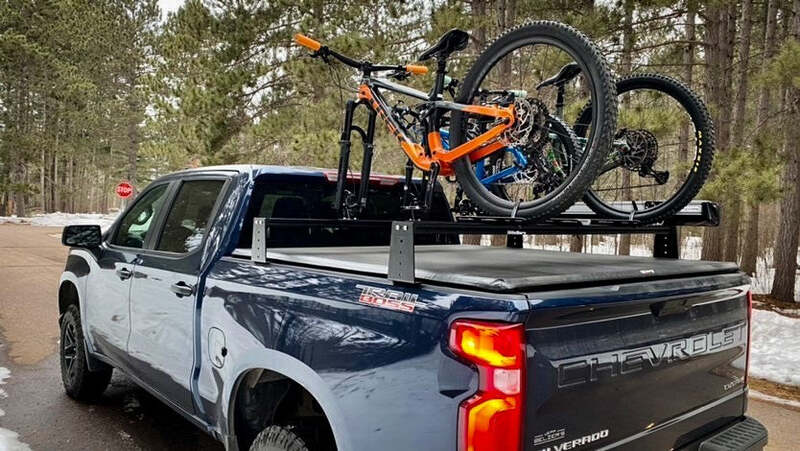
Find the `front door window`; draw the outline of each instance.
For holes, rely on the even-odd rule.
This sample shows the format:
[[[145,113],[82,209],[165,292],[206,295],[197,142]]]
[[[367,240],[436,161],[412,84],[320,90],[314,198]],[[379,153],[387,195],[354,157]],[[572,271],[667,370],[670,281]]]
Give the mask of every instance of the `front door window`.
[[[163,184],[146,192],[142,198],[138,200],[131,210],[127,212],[121,221],[120,226],[111,244],[133,248],[143,248],[150,232],[153,228],[155,219],[163,206],[167,193],[168,184]]]

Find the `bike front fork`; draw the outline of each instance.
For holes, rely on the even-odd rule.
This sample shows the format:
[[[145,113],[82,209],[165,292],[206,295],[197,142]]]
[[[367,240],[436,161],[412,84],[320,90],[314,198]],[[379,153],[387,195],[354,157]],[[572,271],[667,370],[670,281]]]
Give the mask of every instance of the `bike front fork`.
[[[346,103],[344,122],[340,139],[340,152],[337,176],[337,186],[335,200],[335,205],[339,218],[356,219],[367,206],[372,163],[374,152],[374,139],[377,114],[375,110],[369,109],[367,131],[353,124],[353,117],[355,110],[361,103],[351,99]],[[435,163],[431,165],[431,170],[423,173],[422,192],[412,200],[413,178],[414,165],[409,161],[406,166],[403,200],[403,207],[413,211],[421,211],[423,216],[428,217],[432,203],[440,167]],[[347,192],[346,187],[351,151],[351,136],[354,130],[359,134],[363,144],[363,156],[359,187],[356,199],[351,198],[356,194]]]
[[[371,109],[368,118],[367,130],[365,131],[360,127],[353,125],[353,114],[359,102],[350,99],[346,104],[344,122],[340,139],[340,152],[337,176],[337,186],[335,200],[336,210],[340,218],[356,218],[366,206],[368,194],[369,182],[374,151],[374,138],[377,113]],[[363,147],[363,156],[358,196],[354,203],[350,198],[354,193],[346,193],[346,186],[351,148],[351,135],[354,130],[359,133]]]

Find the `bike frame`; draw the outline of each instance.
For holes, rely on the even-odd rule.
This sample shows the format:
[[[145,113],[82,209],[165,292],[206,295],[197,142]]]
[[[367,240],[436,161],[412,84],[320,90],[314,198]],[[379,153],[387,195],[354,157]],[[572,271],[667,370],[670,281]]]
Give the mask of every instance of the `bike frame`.
[[[424,172],[430,186],[426,188],[423,210],[429,207],[434,184],[438,175],[448,176],[454,173],[452,163],[466,155],[474,162],[508,146],[501,135],[514,124],[514,105],[504,107],[461,104],[442,100],[442,93],[444,89],[444,61],[440,61],[439,68],[436,73],[436,83],[430,95],[406,86],[381,78],[373,78],[366,69],[358,90],[357,99],[348,101],[346,106],[340,144],[340,156],[338,172],[336,204],[341,214],[350,215],[351,205],[346,205],[345,190],[351,145],[350,138],[353,130],[360,134],[364,148],[364,155],[361,173],[360,186],[356,208],[360,209],[366,206],[369,180],[374,149],[375,118],[380,117],[406,154],[412,166],[406,168],[406,191],[409,187],[414,166]],[[454,111],[504,120],[476,137],[452,149],[445,146],[438,126],[447,111]],[[381,93],[382,90],[394,92],[423,101],[427,112],[425,117],[426,133],[422,143],[415,142],[397,118]],[[360,104],[369,109],[367,131],[353,124],[353,113]]]

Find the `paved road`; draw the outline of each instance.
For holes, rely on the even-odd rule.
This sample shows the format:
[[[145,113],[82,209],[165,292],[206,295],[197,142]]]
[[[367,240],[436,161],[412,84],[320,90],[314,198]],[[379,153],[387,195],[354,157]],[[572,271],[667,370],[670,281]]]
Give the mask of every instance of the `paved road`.
[[[33,450],[128,450],[133,449],[222,450],[219,444],[121,375],[116,374],[100,403],[85,406],[69,399],[62,391],[56,352],[57,338],[57,282],[65,261],[66,249],[60,246],[60,229],[15,225],[0,225],[0,329],[4,338],[0,338],[0,366],[10,368],[11,374],[0,387],[0,413],[0,427],[16,432]],[[767,425],[771,436],[769,450],[800,450],[800,412],[760,401],[750,400],[750,413]],[[3,434],[0,428],[0,449],[3,448]]]
[[[10,368],[11,374],[0,387],[8,396],[4,399],[0,391],[0,409],[6,413],[0,417],[0,427],[18,433],[20,441],[28,444],[34,450],[159,450],[223,450],[221,445],[117,372],[100,402],[93,405],[78,404],[67,397],[62,390],[57,350],[57,282],[64,265],[66,249],[60,245],[60,229],[15,225],[0,225],[0,327],[1,331],[0,366]],[[0,430],[0,449],[3,449],[2,430]]]

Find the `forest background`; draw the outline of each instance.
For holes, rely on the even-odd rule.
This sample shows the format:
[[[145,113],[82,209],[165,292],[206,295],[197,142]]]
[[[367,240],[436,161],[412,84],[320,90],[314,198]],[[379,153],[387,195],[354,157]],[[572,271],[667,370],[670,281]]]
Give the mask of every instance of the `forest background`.
[[[120,180],[129,180],[139,189],[158,176],[181,168],[215,164],[250,163],[336,167],[343,100],[351,96],[339,87],[352,84],[352,73],[341,67],[328,68],[291,43],[291,35],[300,30],[347,54],[376,61],[414,62],[419,52],[452,27],[471,31],[471,47],[453,57],[450,69],[458,79],[485,45],[507,28],[531,19],[551,19],[571,24],[588,35],[600,46],[618,76],[656,71],[678,78],[702,95],[713,115],[718,146],[712,176],[700,196],[723,205],[723,225],[717,228],[683,230],[683,239],[702,243],[702,259],[736,261],[751,275],[766,267],[774,299],[794,301],[800,225],[800,0],[645,0],[353,0],[237,1],[189,0],[166,14],[155,0],[0,0],[0,216],[55,212],[105,212],[121,207],[113,188]],[[599,241],[611,243],[613,253],[630,254],[632,249],[651,246],[646,238],[606,237],[554,237],[574,250],[592,250]],[[389,134],[380,129],[374,167],[385,173],[400,173],[406,161]],[[420,88],[432,83],[428,76],[410,81]]]

